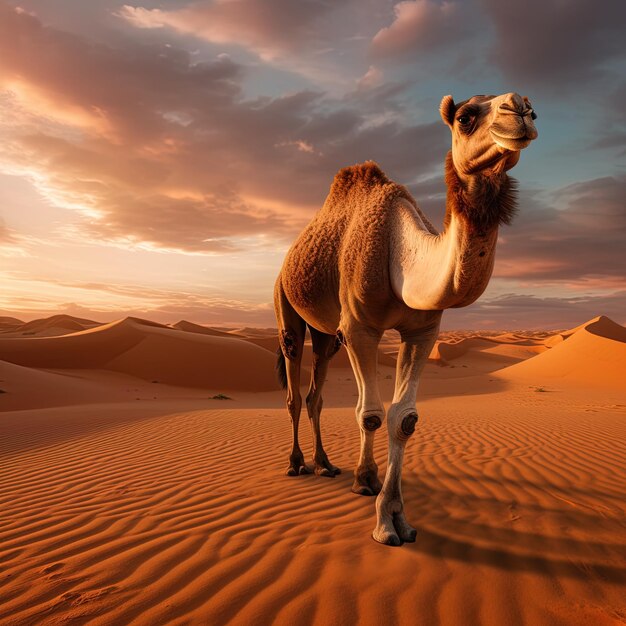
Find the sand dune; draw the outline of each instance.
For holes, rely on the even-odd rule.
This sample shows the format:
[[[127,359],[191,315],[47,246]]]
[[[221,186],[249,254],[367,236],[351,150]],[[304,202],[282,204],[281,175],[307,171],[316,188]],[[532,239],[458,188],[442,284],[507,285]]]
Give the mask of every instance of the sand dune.
[[[604,387],[620,389],[626,389],[626,329],[602,315],[562,335],[564,339],[560,342],[554,343],[551,349],[533,358],[514,365],[497,373],[503,378],[528,379],[539,385],[549,382],[553,384],[560,383],[578,383],[586,387]]]
[[[475,333],[466,333],[465,337],[456,332],[455,337],[449,337],[445,340],[438,340],[433,348],[429,357],[430,362],[445,367],[466,369],[464,375],[472,376],[496,371],[534,356],[548,349],[544,344],[542,339],[524,338],[515,337],[512,333],[503,334],[492,336]]]
[[[37,408],[118,402],[137,399],[153,398],[155,393],[162,395],[163,391],[152,389],[150,384],[133,377],[100,370],[81,369],[77,370],[45,370],[18,365],[0,360],[0,412]]]
[[[463,355],[472,349],[477,350],[481,350],[493,346],[493,342],[485,338],[479,337],[471,337],[459,340],[455,342],[437,342],[432,351],[430,357],[436,359],[440,358],[446,361],[452,360]]]
[[[72,331],[77,331],[84,330],[85,328],[99,325],[99,323],[92,320],[74,317],[73,316],[61,314],[52,316],[48,318],[39,319],[24,323],[19,330],[23,332],[30,331],[37,332],[51,328],[63,328]]]
[[[25,322],[17,318],[9,316],[0,316],[0,328],[9,327],[14,327],[23,325]]]
[[[417,542],[395,549],[371,541],[375,501],[349,492],[360,440],[354,417],[356,387],[344,349],[338,354],[328,380],[322,422],[327,453],[345,471],[335,479],[284,476],[290,444],[290,422],[274,380],[275,334],[264,328],[248,336],[217,336],[189,326],[184,331],[134,317],[56,337],[0,338],[0,426],[0,625],[79,623],[108,624],[341,625],[424,624],[483,626],[526,624],[541,626],[613,625],[626,622],[624,540],[626,456],[626,329],[601,316],[563,335],[551,349],[547,333],[447,333],[436,348],[443,366],[427,365],[420,388],[418,431],[407,445],[403,486],[407,516],[418,528]],[[392,356],[378,372],[383,398],[389,403],[393,392]],[[303,413],[300,439],[307,459],[313,455],[310,431]],[[378,435],[374,450],[382,474],[385,468],[386,435]],[[228,402],[210,399],[207,389],[236,391]],[[397,348],[397,336],[385,337],[383,351]],[[537,393],[545,383],[568,393]]]
[[[243,327],[239,327],[230,330],[229,332],[234,335],[238,335],[249,338],[271,337],[277,334],[276,328],[265,328]]]
[[[252,391],[272,390],[277,388],[274,371],[275,356],[260,348],[242,340],[208,336],[176,330],[157,323],[127,317],[123,320],[59,337],[26,339],[0,338],[0,354],[5,361],[31,368],[68,369],[94,368],[120,372],[150,381],[155,380],[166,384],[213,389],[244,389]]]
[[[100,325],[100,323],[94,321],[63,314],[45,318],[33,320],[29,322],[11,323],[1,325],[3,337],[48,337],[59,336],[74,332],[80,331]]]
[[[512,358],[523,359],[528,358],[545,350],[544,340],[521,339],[513,337],[509,334],[492,337],[472,336],[450,341],[438,341],[432,350],[429,359],[451,361],[471,352],[475,353],[479,352],[497,355],[508,356]]]
[[[268,330],[262,329],[262,332],[254,333],[247,335],[240,334],[238,337],[276,354],[279,344],[275,328],[271,335]],[[342,347],[331,360],[330,367],[336,369],[351,368],[348,354],[346,349]],[[312,346],[310,340],[306,340],[304,345],[304,349],[302,363],[304,369],[302,373],[302,380],[308,379],[309,371],[312,361]],[[396,363],[395,357],[387,354],[381,349],[378,354],[378,362],[380,366],[386,366],[395,367]],[[227,336],[237,336],[232,333]]]
[[[223,331],[213,328],[193,323],[185,320],[181,320],[171,326],[179,330],[214,336],[225,337],[232,337],[231,333]]]

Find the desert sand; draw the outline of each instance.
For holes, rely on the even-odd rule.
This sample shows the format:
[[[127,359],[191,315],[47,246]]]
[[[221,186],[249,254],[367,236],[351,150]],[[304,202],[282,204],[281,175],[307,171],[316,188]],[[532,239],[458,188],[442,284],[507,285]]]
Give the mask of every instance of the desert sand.
[[[374,499],[350,493],[360,437],[354,416],[356,387],[345,351],[339,352],[329,371],[322,422],[327,453],[344,472],[336,478],[284,476],[290,445],[290,425],[274,375],[276,340],[274,329],[212,328],[184,321],[168,326],[130,317],[106,325],[65,315],[27,323],[15,318],[0,318],[0,593],[0,624],[154,624],[487,625],[605,625],[626,623],[626,328],[602,316],[562,332],[442,332],[420,382],[419,427],[407,446],[403,485],[408,520],[419,529],[416,543],[393,548],[373,542]],[[397,337],[390,333],[380,345],[379,381],[385,401],[391,400]],[[377,436],[376,455],[381,476],[385,468],[386,434]],[[305,413],[300,429],[306,458],[313,452]]]

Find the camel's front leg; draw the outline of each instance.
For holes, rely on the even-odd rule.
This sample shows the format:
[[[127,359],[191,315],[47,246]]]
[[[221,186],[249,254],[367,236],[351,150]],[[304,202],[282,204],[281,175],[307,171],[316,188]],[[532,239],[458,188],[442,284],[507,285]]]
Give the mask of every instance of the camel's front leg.
[[[411,343],[403,342],[400,348],[397,365],[395,390],[392,404],[389,409],[387,426],[389,446],[388,453],[388,464],[384,483],[376,502],[377,524],[372,537],[378,542],[390,545],[399,545],[403,542],[415,542],[416,531],[405,519],[401,486],[402,466],[405,446],[408,439],[413,434],[418,417],[415,405],[419,376],[437,337],[438,327],[416,339],[412,338]]]
[[[360,431],[361,442],[359,462],[355,472],[355,476],[352,491],[361,495],[377,495],[382,487],[378,477],[378,467],[374,459],[373,450],[375,431],[382,426],[384,418],[384,407],[379,394],[377,379],[377,356],[381,333],[377,331],[363,328],[346,326],[342,328],[358,388],[359,398],[356,410],[356,416]]]

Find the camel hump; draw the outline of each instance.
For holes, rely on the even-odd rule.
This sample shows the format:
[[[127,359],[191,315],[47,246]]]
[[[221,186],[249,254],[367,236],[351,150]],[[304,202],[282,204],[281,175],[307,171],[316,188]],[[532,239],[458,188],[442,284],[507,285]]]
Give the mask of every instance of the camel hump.
[[[403,198],[410,202],[413,206],[417,207],[414,199],[406,188],[390,180],[377,164],[373,161],[366,162],[343,168],[336,174],[323,209],[326,213],[330,212],[335,214],[340,207],[344,206],[349,197],[348,206],[352,205],[356,194],[361,210],[369,210],[375,212],[385,209],[390,209],[397,198]]]
[[[373,161],[366,161],[366,162],[342,168],[335,176],[331,189],[331,194],[341,194],[346,192],[356,185],[368,187],[374,187],[384,185],[390,182],[388,178],[378,165]]]

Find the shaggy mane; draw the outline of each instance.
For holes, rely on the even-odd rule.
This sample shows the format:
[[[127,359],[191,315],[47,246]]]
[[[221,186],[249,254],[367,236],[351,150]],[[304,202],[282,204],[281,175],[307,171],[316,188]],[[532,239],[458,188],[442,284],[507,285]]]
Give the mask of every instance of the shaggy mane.
[[[450,221],[450,212],[460,215],[478,232],[484,232],[492,229],[500,225],[509,225],[514,217],[517,210],[517,181],[505,174],[498,174],[490,175],[486,173],[475,178],[470,189],[464,188],[453,165],[452,153],[448,152],[445,165],[445,181],[448,189],[447,193],[448,199],[444,225],[446,229]]]

